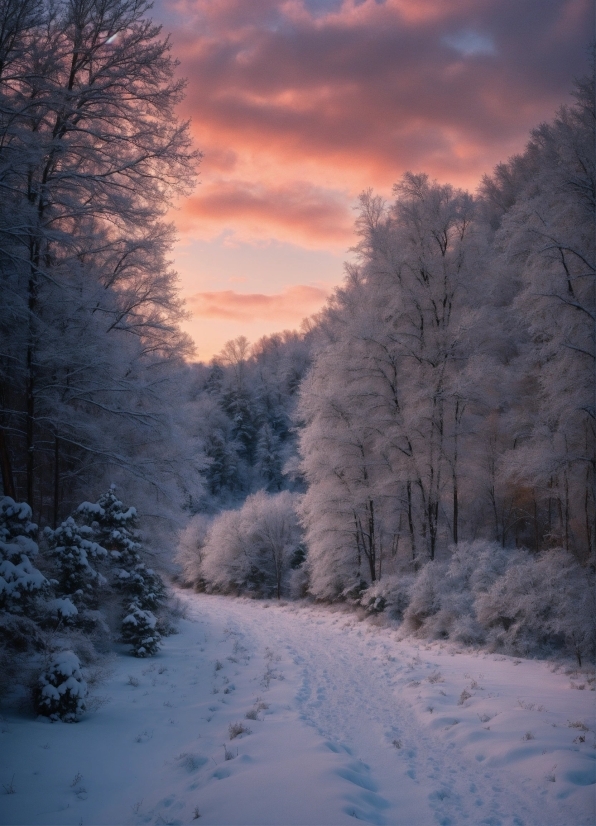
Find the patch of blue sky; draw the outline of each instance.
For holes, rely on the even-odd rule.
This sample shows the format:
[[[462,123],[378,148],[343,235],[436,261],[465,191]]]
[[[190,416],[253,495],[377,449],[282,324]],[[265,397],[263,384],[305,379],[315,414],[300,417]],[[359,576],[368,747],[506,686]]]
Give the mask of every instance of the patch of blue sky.
[[[444,35],[441,41],[456,51],[463,57],[470,57],[482,55],[489,56],[497,54],[497,49],[493,39],[490,36],[482,34],[472,30],[462,30],[455,33]]]

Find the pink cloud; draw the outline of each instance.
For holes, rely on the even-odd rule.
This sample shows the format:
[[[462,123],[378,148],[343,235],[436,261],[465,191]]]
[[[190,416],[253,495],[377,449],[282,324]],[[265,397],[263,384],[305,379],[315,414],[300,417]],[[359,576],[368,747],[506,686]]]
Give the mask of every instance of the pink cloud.
[[[230,290],[214,292],[199,292],[187,297],[187,305],[193,315],[207,318],[248,322],[257,320],[285,323],[299,323],[301,319],[319,310],[329,294],[325,289],[306,285],[294,285],[277,294],[269,295],[257,293],[243,294]]]
[[[306,242],[316,241],[347,246],[351,238],[353,217],[344,194],[328,190],[309,183],[292,181],[279,186],[250,182],[239,179],[221,179],[211,181],[186,202],[178,223],[181,231],[189,231],[209,225],[218,228],[224,224],[242,223],[250,228],[252,238],[272,236],[294,239],[299,238]]]
[[[362,189],[370,185],[388,191],[405,170],[425,171],[437,178],[473,188],[485,172],[524,146],[529,129],[550,116],[568,96],[574,75],[582,74],[593,14],[591,0],[384,0],[308,0],[171,0],[180,24],[173,32],[174,50],[189,81],[184,112],[192,118],[197,145],[205,151],[201,187],[180,214],[188,226],[236,226],[251,234],[300,238],[315,243],[346,244],[353,218],[348,202]]]

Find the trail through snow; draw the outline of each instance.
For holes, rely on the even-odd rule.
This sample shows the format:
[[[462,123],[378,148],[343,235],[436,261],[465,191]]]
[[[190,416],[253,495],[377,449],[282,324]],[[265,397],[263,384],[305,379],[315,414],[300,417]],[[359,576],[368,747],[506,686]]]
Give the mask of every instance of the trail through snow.
[[[454,649],[453,645],[397,641],[395,631],[358,621],[354,614],[298,604],[275,604],[180,592],[189,610],[179,635],[167,639],[163,652],[153,660],[118,659],[114,672],[101,690],[111,701],[77,725],[51,724],[6,713],[1,729],[0,782],[15,793],[0,795],[0,823],[5,824],[247,824],[353,824],[355,820],[400,826],[477,826],[591,826],[595,825],[596,760],[594,683],[589,674],[556,672],[546,663]],[[230,739],[237,722],[249,730]]]

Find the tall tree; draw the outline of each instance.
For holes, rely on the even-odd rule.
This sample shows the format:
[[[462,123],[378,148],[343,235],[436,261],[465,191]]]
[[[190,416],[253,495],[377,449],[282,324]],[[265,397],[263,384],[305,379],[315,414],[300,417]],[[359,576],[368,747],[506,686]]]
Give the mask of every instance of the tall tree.
[[[596,240],[594,230],[596,223],[596,125],[593,77],[577,84],[575,105],[562,107],[554,121],[535,129],[526,154],[532,157],[536,172],[503,220],[497,239],[504,273],[517,273],[522,285],[514,305],[518,322],[527,328],[527,341],[513,367],[520,377],[514,424],[519,434],[516,449],[509,452],[504,472],[510,484],[524,485],[528,491],[527,521],[532,521],[536,544],[555,542],[585,558],[596,550]]]
[[[138,475],[144,472],[135,455],[135,443],[147,445],[151,428],[168,426],[159,409],[166,367],[190,351],[190,343],[177,326],[184,313],[166,257],[173,239],[173,230],[162,219],[174,196],[186,191],[199,155],[191,149],[187,124],[177,121],[173,107],[181,100],[184,83],[175,78],[169,43],[146,15],[151,5],[143,0],[68,0],[58,3],[5,0],[0,5],[0,184],[3,194],[0,210],[1,268],[3,282],[1,399],[2,425],[9,438],[18,484],[39,512],[46,491],[48,474],[63,478],[76,476],[86,466],[126,465]],[[106,438],[108,430],[127,430],[123,438]]]
[[[457,540],[460,515],[462,441],[466,434],[468,391],[463,377],[468,358],[467,335],[474,322],[472,307],[480,246],[474,222],[475,203],[466,193],[429,181],[426,175],[407,174],[395,188],[396,200],[390,207],[367,192],[361,198],[359,266],[349,268],[345,287],[338,291],[326,314],[327,345],[317,358],[311,375],[302,392],[302,411],[306,424],[301,441],[304,471],[310,486],[303,506],[311,550],[312,582],[320,581],[323,590],[348,588],[350,577],[371,582],[380,577],[403,540],[415,565],[436,555],[439,538]],[[330,581],[317,567],[329,570]]]

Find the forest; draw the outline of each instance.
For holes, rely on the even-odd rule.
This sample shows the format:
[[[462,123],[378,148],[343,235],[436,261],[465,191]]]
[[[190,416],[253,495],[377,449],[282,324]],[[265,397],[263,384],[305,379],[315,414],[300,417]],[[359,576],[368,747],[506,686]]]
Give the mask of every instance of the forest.
[[[472,194],[411,171],[395,184],[391,202],[368,190],[360,196],[352,262],[325,308],[296,331],[284,331],[251,344],[243,336],[229,343],[210,364],[193,361],[193,344],[179,327],[186,314],[169,258],[176,233],[166,212],[193,187],[200,156],[175,108],[185,94],[167,38],[151,20],[146,0],[3,0],[0,4],[0,459],[4,497],[0,502],[0,666],[4,691],[21,679],[33,680],[37,711],[73,720],[81,714],[83,689],[53,697],[64,676],[83,686],[81,672],[116,640],[149,657],[172,628],[173,607],[163,580],[172,577],[201,591],[344,603],[400,625],[400,632],[529,655],[561,653],[580,662],[594,657],[596,541],[596,173],[594,75],[576,81],[571,101],[531,133],[525,152],[499,164]]]

